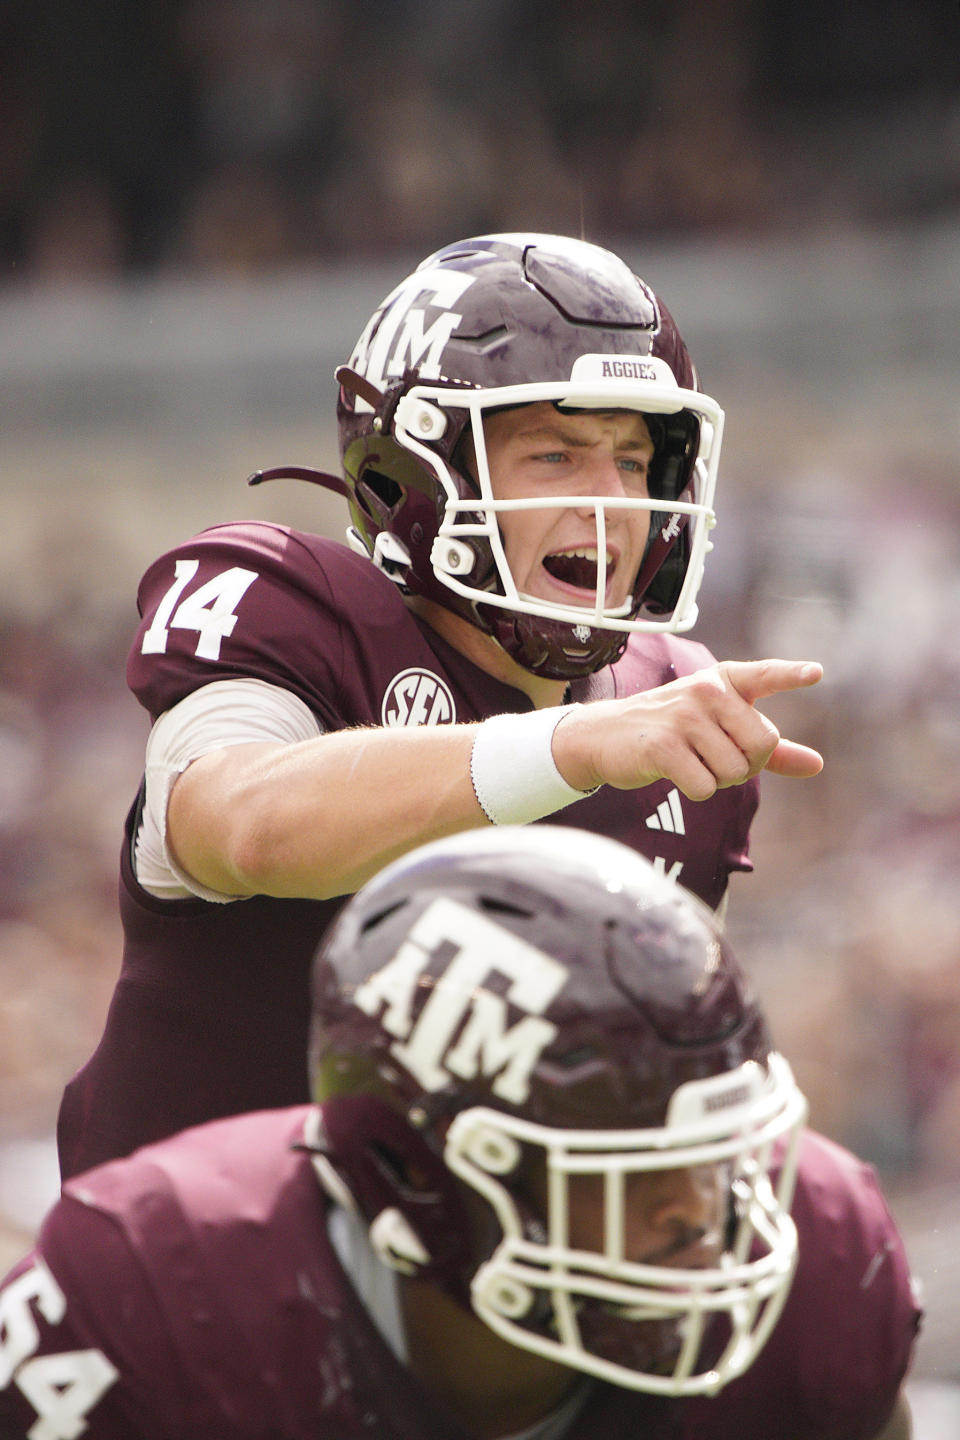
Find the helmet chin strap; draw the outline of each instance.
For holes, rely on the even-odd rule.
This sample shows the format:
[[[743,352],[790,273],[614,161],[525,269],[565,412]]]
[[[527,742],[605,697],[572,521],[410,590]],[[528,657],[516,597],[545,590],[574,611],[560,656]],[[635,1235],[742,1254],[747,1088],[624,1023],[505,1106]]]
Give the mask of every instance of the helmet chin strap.
[[[307,466],[285,465],[258,470],[249,476],[247,483],[252,487],[273,479],[295,479],[318,485],[350,499],[352,491],[344,478]],[[335,378],[343,390],[348,391],[364,401],[379,413],[385,405],[386,396],[367,379],[348,366],[342,365],[335,370]]]
[[[523,667],[542,677],[568,681],[589,676],[615,661],[624,650],[628,639],[627,633],[603,630],[591,626],[591,645],[578,655],[564,645],[564,637],[568,635],[573,640],[573,627],[563,621],[546,621],[542,618],[522,615],[478,602],[477,608],[482,612],[480,627],[488,630],[507,653]]]
[[[247,484],[252,487],[267,481],[278,479],[297,479],[323,487],[349,499],[350,490],[346,482],[342,477],[327,473],[311,467],[292,465],[288,465],[258,470],[248,477]]]
[[[334,377],[342,389],[365,401],[377,413],[385,402],[385,395],[364,376],[347,365],[339,365],[334,373]]]

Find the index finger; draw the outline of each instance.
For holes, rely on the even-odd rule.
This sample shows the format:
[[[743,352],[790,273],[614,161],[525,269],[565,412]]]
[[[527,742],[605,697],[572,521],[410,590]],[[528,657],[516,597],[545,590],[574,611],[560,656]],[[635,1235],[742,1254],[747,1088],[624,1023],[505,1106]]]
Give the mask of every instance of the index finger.
[[[782,692],[810,686],[819,682],[823,675],[823,667],[817,662],[774,659],[722,662],[720,666],[732,686],[740,696],[751,704],[760,699]]]

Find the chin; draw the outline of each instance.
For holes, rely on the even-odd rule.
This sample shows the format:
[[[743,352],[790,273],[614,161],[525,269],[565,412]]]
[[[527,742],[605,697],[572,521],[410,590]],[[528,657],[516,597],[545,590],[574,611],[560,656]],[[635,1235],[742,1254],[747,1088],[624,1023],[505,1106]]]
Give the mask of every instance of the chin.
[[[682,1344],[681,1321],[676,1317],[644,1321],[631,1320],[610,1312],[599,1305],[584,1306],[578,1318],[582,1341],[586,1349],[608,1361],[633,1369],[657,1375],[671,1374],[679,1357]]]
[[[532,591],[525,592],[528,598],[546,603],[592,612],[595,608],[596,598],[594,591],[572,589],[559,591],[551,586],[549,594],[538,594]],[[627,605],[627,600],[609,593],[604,597],[603,605],[606,610],[614,611]]]

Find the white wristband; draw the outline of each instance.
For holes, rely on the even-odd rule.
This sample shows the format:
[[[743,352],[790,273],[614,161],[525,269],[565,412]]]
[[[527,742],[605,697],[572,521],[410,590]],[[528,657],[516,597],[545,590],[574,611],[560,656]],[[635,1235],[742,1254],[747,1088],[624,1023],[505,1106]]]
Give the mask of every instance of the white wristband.
[[[595,792],[574,789],[562,777],[553,760],[552,736],[561,720],[580,706],[567,705],[518,714],[501,714],[485,720],[478,729],[471,752],[471,778],[477,799],[488,819],[495,825],[524,824],[539,819]]]

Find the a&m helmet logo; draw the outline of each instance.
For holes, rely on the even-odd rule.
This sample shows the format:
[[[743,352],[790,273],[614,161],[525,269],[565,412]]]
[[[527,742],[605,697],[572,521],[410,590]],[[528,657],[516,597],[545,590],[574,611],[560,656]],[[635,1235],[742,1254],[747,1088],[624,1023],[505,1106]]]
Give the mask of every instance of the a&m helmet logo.
[[[434,900],[417,919],[391,960],[361,985],[353,996],[356,1004],[371,1017],[379,1014],[384,1030],[396,1037],[389,1050],[428,1092],[444,1088],[452,1075],[469,1081],[480,1075],[491,1078],[493,1094],[517,1106],[527,1100],[532,1072],[557,1030],[543,1015],[567,980],[567,967],[503,927],[449,897]],[[424,992],[423,975],[444,954],[451,957],[434,984],[418,1016],[414,1003]],[[483,987],[493,974],[508,982],[504,994]],[[509,1006],[525,1013],[510,1025]]]
[[[349,362],[351,368],[362,374],[380,389],[403,375],[408,367],[416,367],[422,380],[440,379],[443,351],[463,316],[455,308],[464,293],[474,282],[475,277],[437,266],[419,269],[400,283],[371,318],[360,337]],[[367,402],[358,397],[355,403],[357,411],[369,411]]]

